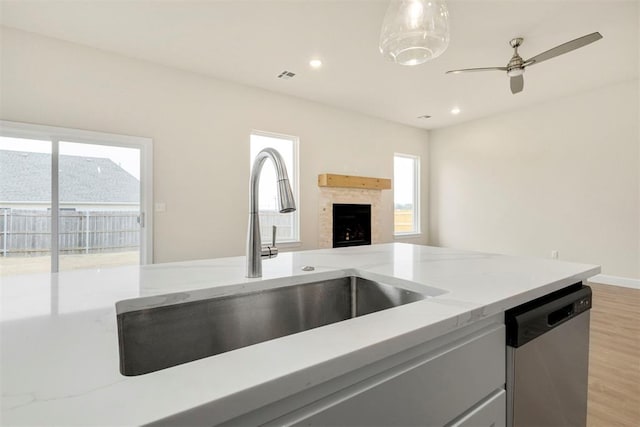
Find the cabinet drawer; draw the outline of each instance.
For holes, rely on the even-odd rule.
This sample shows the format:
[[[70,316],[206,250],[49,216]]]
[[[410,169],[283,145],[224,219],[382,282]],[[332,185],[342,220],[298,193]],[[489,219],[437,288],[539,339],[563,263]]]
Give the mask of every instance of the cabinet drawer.
[[[441,350],[429,353],[341,390],[289,414],[272,421],[268,425],[314,425],[318,426],[343,425],[444,425],[467,411],[495,390],[503,387],[505,375],[504,326],[496,327],[452,344]]]
[[[505,427],[506,423],[506,391],[502,389],[493,393],[486,399],[481,402],[460,418],[447,427]]]

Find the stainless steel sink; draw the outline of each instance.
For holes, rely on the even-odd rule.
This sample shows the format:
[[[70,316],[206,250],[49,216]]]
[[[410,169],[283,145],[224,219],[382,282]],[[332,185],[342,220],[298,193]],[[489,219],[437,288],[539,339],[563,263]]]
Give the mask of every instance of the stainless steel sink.
[[[397,287],[353,276],[348,277],[284,287],[264,291],[239,294],[122,313],[117,315],[121,374],[129,376],[143,374],[273,339],[425,299],[425,295]]]

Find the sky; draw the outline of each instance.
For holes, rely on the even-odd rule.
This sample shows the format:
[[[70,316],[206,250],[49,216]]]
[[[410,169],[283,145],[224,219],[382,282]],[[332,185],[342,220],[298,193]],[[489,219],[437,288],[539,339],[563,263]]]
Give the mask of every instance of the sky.
[[[409,157],[394,156],[394,178],[393,182],[394,192],[394,204],[406,204],[413,203],[414,191],[414,159]]]
[[[67,142],[60,141],[60,154],[87,157],[109,158],[110,159],[139,180],[140,178],[140,150],[135,148],[130,148],[91,144]],[[19,138],[0,137],[0,150],[6,150],[41,153],[51,153],[51,142],[43,140],[34,140]]]

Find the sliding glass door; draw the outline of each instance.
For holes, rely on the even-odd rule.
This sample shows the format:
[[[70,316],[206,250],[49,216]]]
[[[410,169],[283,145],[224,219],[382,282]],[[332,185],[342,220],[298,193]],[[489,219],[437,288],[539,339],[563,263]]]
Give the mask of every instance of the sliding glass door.
[[[82,268],[92,268],[152,262],[150,217],[151,173],[151,141],[143,138],[7,122],[0,122],[0,242],[2,275],[50,271],[54,272]]]
[[[31,138],[15,138],[0,136],[0,238],[1,242],[0,275],[7,275],[49,271],[51,262],[51,184],[52,145],[50,141]]]

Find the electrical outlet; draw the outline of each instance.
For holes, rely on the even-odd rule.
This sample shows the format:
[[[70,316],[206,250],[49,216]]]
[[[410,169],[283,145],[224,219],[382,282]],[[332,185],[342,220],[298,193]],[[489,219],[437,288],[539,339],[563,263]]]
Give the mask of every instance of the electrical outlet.
[[[559,251],[557,250],[552,250],[551,253],[551,258],[554,259],[558,259],[559,255]]]

